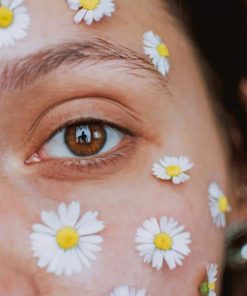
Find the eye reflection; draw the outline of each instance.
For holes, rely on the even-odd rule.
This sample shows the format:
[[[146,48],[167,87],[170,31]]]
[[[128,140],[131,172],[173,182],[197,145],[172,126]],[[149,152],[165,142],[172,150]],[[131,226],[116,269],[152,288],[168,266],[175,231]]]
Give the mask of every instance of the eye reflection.
[[[65,127],[61,129],[48,141],[42,146],[38,154],[42,159],[61,158],[75,158],[91,157],[95,155],[99,155],[107,152],[113,149],[119,145],[125,137],[126,135],[117,128],[109,125],[102,122],[95,122],[89,123],[81,122],[81,123],[70,125]]]
[[[99,124],[89,124],[87,125],[73,125],[67,128],[65,132],[65,142],[69,150],[74,154],[79,157],[91,156],[98,153],[104,146],[107,139],[107,135],[104,127]]]

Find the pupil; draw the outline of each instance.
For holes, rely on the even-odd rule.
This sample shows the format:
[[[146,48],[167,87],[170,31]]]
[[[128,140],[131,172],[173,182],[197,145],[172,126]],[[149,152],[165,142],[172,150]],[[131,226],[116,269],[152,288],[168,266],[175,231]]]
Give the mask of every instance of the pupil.
[[[99,152],[103,147],[106,141],[106,134],[105,130],[103,126],[99,124],[89,124],[85,125],[79,124],[81,125],[74,125],[70,126],[66,129],[65,136],[65,143],[70,151],[77,156],[81,157],[90,156],[95,154]]]

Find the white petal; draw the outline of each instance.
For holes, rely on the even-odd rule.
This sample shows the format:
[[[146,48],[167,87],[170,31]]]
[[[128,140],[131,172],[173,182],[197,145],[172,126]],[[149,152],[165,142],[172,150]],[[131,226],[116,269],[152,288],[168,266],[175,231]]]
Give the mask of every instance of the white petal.
[[[50,227],[50,228],[54,230],[58,230],[62,225],[57,216],[54,212],[50,212],[42,211],[41,214],[41,219],[43,222],[45,224]]]
[[[62,226],[66,226],[64,225],[68,226],[68,220],[67,205],[66,207],[65,203],[61,203],[58,208],[59,219],[60,219]]]
[[[216,182],[212,182],[209,186],[209,187],[208,191],[210,196],[215,197],[213,198],[217,199],[222,195],[224,195],[218,184]]]
[[[74,22],[77,24],[79,24],[84,18],[87,12],[87,11],[88,10],[82,9],[78,11],[74,18]]]
[[[161,164],[155,163],[154,164],[152,169],[153,175],[154,175],[160,179],[164,180],[168,180],[172,178],[166,174],[165,168],[160,165]]]
[[[69,207],[68,210],[68,224],[72,227],[74,227],[79,218],[80,214],[80,204],[77,202],[72,202]]]
[[[152,267],[158,269],[156,270],[160,270],[162,268],[163,264],[163,252],[159,250],[156,250],[154,253],[152,261]]]
[[[154,217],[153,217],[149,219],[144,221],[143,225],[144,229],[145,229],[151,233],[155,235],[159,233],[160,233],[160,229],[159,225],[157,221]]]

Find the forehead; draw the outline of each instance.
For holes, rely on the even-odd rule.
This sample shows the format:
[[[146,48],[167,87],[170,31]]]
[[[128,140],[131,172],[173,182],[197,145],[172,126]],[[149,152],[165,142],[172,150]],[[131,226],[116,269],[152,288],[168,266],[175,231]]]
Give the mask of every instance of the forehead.
[[[25,0],[24,5],[28,8],[31,19],[31,25],[28,31],[28,36],[23,40],[18,42],[13,48],[1,49],[0,57],[8,58],[25,55],[36,51],[48,45],[55,44],[74,39],[85,39],[98,37],[118,43],[136,50],[142,51],[141,41],[142,43],[142,36],[144,32],[151,29],[163,34],[167,39],[171,39],[170,43],[177,38],[171,33],[174,29],[169,20],[169,16],[165,9],[164,1],[160,0],[123,0],[115,0],[116,4],[116,10],[112,17],[105,17],[98,23],[94,23],[91,27],[83,23],[77,25],[73,23],[73,19],[75,12],[69,9],[65,1],[57,0]]]

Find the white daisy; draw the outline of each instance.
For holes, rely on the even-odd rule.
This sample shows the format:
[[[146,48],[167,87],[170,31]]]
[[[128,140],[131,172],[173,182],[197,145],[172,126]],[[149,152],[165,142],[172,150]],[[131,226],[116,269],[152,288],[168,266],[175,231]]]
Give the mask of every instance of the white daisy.
[[[169,72],[170,68],[169,59],[170,55],[169,51],[167,47],[160,37],[152,32],[153,31],[149,31],[145,33],[144,33],[143,37],[144,49],[145,54],[149,56],[152,60],[153,63],[161,74],[165,76]]]
[[[115,10],[115,7],[114,0],[65,0],[68,4],[70,9],[77,11],[78,11],[74,18],[74,22],[78,24],[84,20],[87,25],[91,25],[94,21],[100,21],[104,16],[108,16],[110,17]]]
[[[225,214],[230,211],[231,211],[231,207],[230,206],[227,198],[219,186],[216,182],[214,182],[209,185],[208,193],[209,195],[209,206],[213,220],[214,224],[218,227],[225,227],[226,223],[226,221]]]
[[[38,266],[41,268],[47,267],[47,272],[59,275],[71,276],[82,271],[82,265],[88,267],[92,266],[89,259],[96,259],[94,252],[97,252],[101,250],[99,245],[103,240],[101,236],[95,234],[103,230],[104,226],[102,222],[97,219],[97,212],[86,212],[80,219],[80,206],[78,202],[72,202],[68,207],[63,203],[60,204],[58,208],[58,213],[42,211],[41,215],[41,219],[44,224],[33,224],[33,232],[30,237],[32,249],[34,257],[38,257]]]
[[[189,255],[190,251],[188,246],[191,242],[191,236],[189,232],[183,232],[185,226],[178,225],[178,222],[173,219],[174,218],[161,217],[159,222],[154,218],[144,221],[143,226],[138,229],[135,240],[137,244],[137,249],[139,252],[141,257],[144,257],[144,263],[152,264],[152,267],[160,270],[163,265],[163,261],[165,261],[170,269],[172,270],[176,268],[176,265],[182,265],[183,258]]]
[[[162,159],[161,158],[160,163],[154,163],[153,167],[152,168],[153,175],[160,179],[165,180],[171,180],[174,184],[178,184],[186,181],[190,179],[189,175],[185,174],[185,173],[193,167],[193,162],[192,164],[188,158],[189,157],[181,156],[177,158],[178,157],[169,157],[167,156]]]
[[[26,8],[22,4],[23,0],[2,0],[0,3],[0,48],[3,47],[14,46],[15,42],[24,38],[27,34],[27,30],[30,24],[30,17],[28,13]]]
[[[136,290],[135,288],[131,288],[127,286],[122,286],[117,288],[109,295],[112,296],[144,296],[146,295],[146,291],[144,289]]]
[[[207,281],[202,283],[200,286],[200,294],[203,296],[216,296],[216,292],[215,291],[216,287],[217,275],[217,271],[218,267],[217,264],[208,264],[206,265],[207,273]]]

